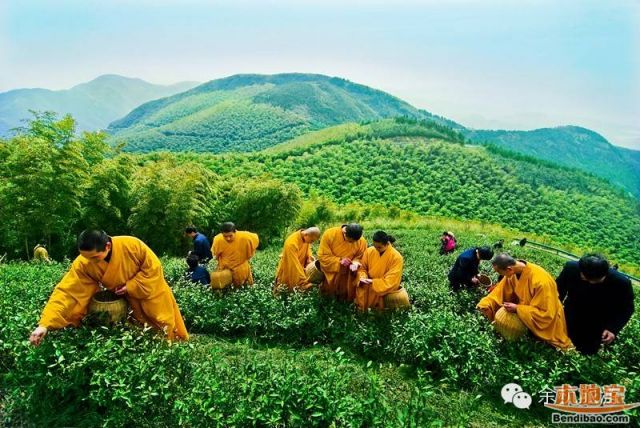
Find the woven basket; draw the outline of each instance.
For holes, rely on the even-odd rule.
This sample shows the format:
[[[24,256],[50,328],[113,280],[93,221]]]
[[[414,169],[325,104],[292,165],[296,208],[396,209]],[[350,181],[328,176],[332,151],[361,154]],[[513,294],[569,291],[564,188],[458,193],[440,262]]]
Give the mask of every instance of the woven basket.
[[[310,283],[317,284],[321,283],[324,279],[324,275],[320,268],[320,264],[319,260],[315,260],[317,261],[312,262],[307,265],[305,269],[306,275]]]
[[[516,313],[508,312],[503,306],[496,312],[495,317],[494,326],[497,332],[509,341],[512,341],[518,339],[526,333],[528,329],[522,322]]]
[[[105,290],[97,293],[92,297],[89,307],[88,313],[95,319],[108,324],[114,324],[122,321],[126,319],[128,310],[127,300],[111,291]]]
[[[481,285],[488,288],[490,285],[491,287],[492,282],[490,277],[484,274],[479,274],[477,277],[479,281],[480,285]]]
[[[384,305],[385,309],[392,309],[407,308],[411,307],[408,294],[405,288],[401,287],[399,289],[387,294],[384,297]]]
[[[216,271],[212,272],[210,276],[210,284],[213,289],[223,289],[227,287],[232,284],[232,274],[231,270],[225,269],[226,270]]]

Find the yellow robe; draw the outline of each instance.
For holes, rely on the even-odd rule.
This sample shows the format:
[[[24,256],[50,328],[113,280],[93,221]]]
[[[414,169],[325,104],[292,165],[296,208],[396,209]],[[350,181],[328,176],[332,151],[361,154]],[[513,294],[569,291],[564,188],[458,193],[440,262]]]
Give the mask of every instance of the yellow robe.
[[[253,277],[249,260],[254,256],[259,243],[259,238],[257,234],[245,231],[236,231],[234,239],[230,244],[226,241],[221,233],[215,236],[212,245],[212,255],[217,259],[217,271],[228,269],[232,271],[232,280],[234,285],[238,286],[246,284],[253,284]]]
[[[48,252],[45,248],[41,246],[37,246],[34,250],[33,260],[44,262],[49,262],[49,257]]]
[[[341,299],[352,301],[355,297],[355,290],[357,283],[357,277],[356,273],[350,271],[348,267],[341,266],[340,262],[342,258],[348,258],[355,262],[359,262],[367,248],[367,243],[364,237],[355,242],[348,242],[344,237],[342,231],[342,227],[335,227],[326,230],[322,236],[318,252],[318,258],[325,278],[322,285],[321,290],[324,295],[334,296]]]
[[[482,310],[487,309],[490,320],[494,320],[495,314],[504,302],[517,303],[517,314],[521,321],[539,338],[558,348],[565,349],[573,346],[568,336],[564,312],[554,278],[540,266],[528,262],[518,281],[516,275],[503,278],[489,295],[481,299],[477,307]]]
[[[91,298],[99,289],[98,282],[111,291],[123,285],[127,287],[126,297],[134,316],[138,321],[164,331],[170,340],[177,338],[186,340],[189,336],[174,296],[164,277],[162,267],[158,258],[146,244],[135,237],[123,236],[112,237],[111,258],[109,262],[103,261],[96,263],[91,262],[82,256],[78,256],[67,273],[55,288],[43,311],[39,325],[51,329],[59,329],[70,325],[78,326],[86,314]]]
[[[384,309],[384,295],[399,289],[403,270],[403,256],[390,244],[382,255],[373,247],[369,247],[364,253],[358,273],[358,280],[368,278],[373,280],[372,285],[359,285],[356,290],[355,304],[361,309],[365,310],[369,308],[380,309]]]
[[[297,289],[306,289],[310,287],[306,273],[305,268],[313,259],[311,249],[311,245],[303,240],[302,231],[296,231],[290,235],[285,241],[282,254],[277,268],[276,277],[276,285],[286,285],[290,290]]]

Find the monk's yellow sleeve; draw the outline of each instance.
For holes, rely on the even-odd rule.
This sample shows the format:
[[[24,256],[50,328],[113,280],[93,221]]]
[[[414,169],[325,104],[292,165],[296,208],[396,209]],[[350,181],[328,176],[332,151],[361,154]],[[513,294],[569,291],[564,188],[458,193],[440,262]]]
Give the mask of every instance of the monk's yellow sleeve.
[[[477,308],[484,311],[488,310],[489,319],[493,320],[495,314],[502,305],[503,303],[504,289],[506,285],[506,277],[503,277],[502,279],[491,292],[491,293],[480,300],[477,306]]]
[[[360,259],[360,264],[358,268],[358,282],[363,279],[365,279],[369,278],[368,274],[369,264],[369,253],[370,252],[366,251],[365,252],[361,260]]]
[[[308,246],[307,244],[307,254],[305,264],[305,268],[307,264],[309,264],[313,259],[313,257],[311,245],[310,243]]]
[[[517,315],[529,329],[533,331],[544,330],[548,327],[555,321],[556,313],[560,303],[558,297],[554,295],[555,284],[544,283],[546,284],[537,283],[533,287],[533,295],[528,305],[522,304],[517,304]],[[558,301],[557,306],[553,300],[554,296]]]
[[[379,294],[384,294],[394,290],[400,285],[403,271],[403,257],[394,257],[394,258],[389,267],[382,278],[374,279],[372,285],[374,291]]]
[[[298,258],[297,248],[293,245],[288,245],[284,248],[282,261],[286,274],[286,275],[291,283],[286,285],[295,286],[303,285],[306,281],[306,273]]]
[[[216,235],[213,240],[211,250],[213,257],[217,260],[219,260],[221,253],[221,249],[220,245],[221,241],[221,237],[220,235]]]
[[[56,286],[53,292],[44,308],[38,325],[50,329],[56,329],[63,328],[69,325],[77,325],[86,311],[92,297],[98,290],[97,282],[88,276],[84,271],[80,261],[77,258],[73,263],[70,269]]]
[[[253,257],[254,256],[259,245],[259,236],[255,233],[247,232],[246,235],[248,242],[248,251],[247,258],[249,259]]]
[[[324,234],[321,239],[318,251],[318,258],[321,265],[321,269],[323,272],[336,273],[340,271],[340,264],[341,258],[334,255],[331,248],[333,237],[327,236],[329,234]]]
[[[162,266],[158,258],[148,246],[140,241],[135,255],[137,260],[125,261],[129,263],[139,262],[139,270],[134,276],[126,282],[127,293],[133,297],[142,300],[150,298],[154,292],[159,290],[158,286],[164,282],[164,278]]]

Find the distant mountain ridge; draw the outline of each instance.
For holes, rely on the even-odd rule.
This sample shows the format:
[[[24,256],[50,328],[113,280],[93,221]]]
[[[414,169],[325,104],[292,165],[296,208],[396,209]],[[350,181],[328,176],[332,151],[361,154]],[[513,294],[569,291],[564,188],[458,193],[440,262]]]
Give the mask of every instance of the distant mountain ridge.
[[[475,142],[486,142],[506,149],[538,158],[551,161],[561,165],[577,168],[589,172],[607,179],[614,184],[630,191],[636,195],[640,194],[640,170],[638,162],[640,158],[640,152],[615,146],[610,143],[601,135],[591,130],[576,126],[560,126],[561,127],[535,129],[530,131],[482,130],[472,130],[465,133],[466,137]]]
[[[307,132],[347,122],[356,122],[401,116],[440,119],[414,107],[396,97],[375,89],[339,78],[313,74],[292,73],[275,75],[236,75],[208,82],[183,93],[143,104],[123,118],[112,123],[108,129],[118,139],[127,140],[129,150],[146,152],[161,149],[178,151],[189,150],[204,152],[253,151],[269,147]]]
[[[415,107],[388,93],[340,78],[316,74],[288,73],[274,75],[242,74],[214,80],[199,85],[189,82],[165,87],[119,76],[107,75],[65,91],[51,91],[40,89],[18,90],[0,94],[0,137],[27,115],[27,109],[69,112],[78,119],[80,130],[107,128],[105,117],[112,117],[108,130],[116,141],[125,141],[127,151],[146,152],[159,150],[209,152],[254,151],[273,146],[309,132],[344,123],[358,123],[398,116],[431,120],[459,131],[473,144],[491,144],[501,148],[585,171],[605,179],[640,198],[640,151],[614,146],[598,133],[582,127],[564,126],[523,131],[495,130],[474,130],[448,119]],[[65,100],[72,95],[83,102],[74,104]],[[50,99],[52,93],[60,99],[55,103],[41,101]]]
[[[171,85],[159,85],[150,83],[140,79],[110,74],[100,76],[93,80],[64,90],[53,90],[38,88],[12,90],[0,94],[0,136],[10,136],[10,130],[21,125],[22,120],[31,117],[29,110],[44,111],[53,111],[61,115],[70,113],[77,121],[79,130],[94,130],[106,128],[109,123],[125,115],[141,104],[150,100],[164,97],[190,89],[199,83],[193,82],[183,82]]]

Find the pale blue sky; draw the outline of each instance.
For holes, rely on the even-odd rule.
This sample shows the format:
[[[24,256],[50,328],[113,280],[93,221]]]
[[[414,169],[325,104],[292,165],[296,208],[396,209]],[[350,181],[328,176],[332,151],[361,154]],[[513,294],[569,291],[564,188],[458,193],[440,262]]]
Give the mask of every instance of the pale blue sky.
[[[20,87],[66,88],[110,72],[164,84],[187,80],[205,81],[237,73],[312,72],[344,77],[391,93],[417,106],[476,128],[528,129],[574,123],[598,131],[615,144],[640,149],[640,3],[636,1],[492,1],[453,0],[449,1],[354,1],[340,0],[306,1],[280,0],[275,1],[117,0],[101,1],[85,0],[1,0],[0,5],[0,92]]]

